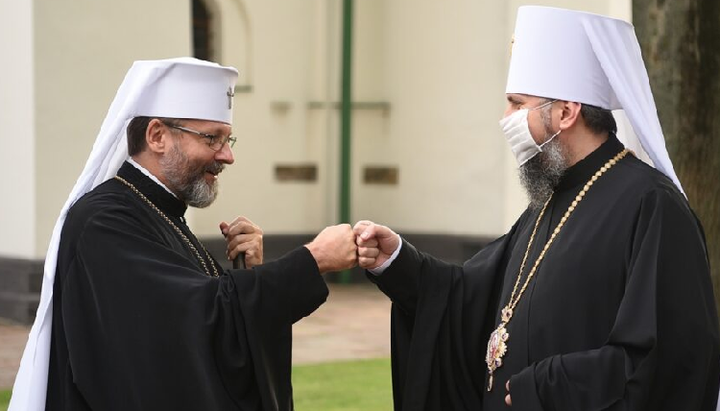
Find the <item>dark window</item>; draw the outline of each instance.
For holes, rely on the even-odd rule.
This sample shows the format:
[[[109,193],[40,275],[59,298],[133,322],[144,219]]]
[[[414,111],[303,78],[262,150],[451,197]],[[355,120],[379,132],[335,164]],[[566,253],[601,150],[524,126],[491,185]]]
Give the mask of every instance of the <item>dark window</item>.
[[[196,58],[204,60],[212,60],[211,38],[211,32],[210,28],[211,24],[211,16],[206,6],[202,0],[192,0],[192,18],[193,40],[193,51]]]

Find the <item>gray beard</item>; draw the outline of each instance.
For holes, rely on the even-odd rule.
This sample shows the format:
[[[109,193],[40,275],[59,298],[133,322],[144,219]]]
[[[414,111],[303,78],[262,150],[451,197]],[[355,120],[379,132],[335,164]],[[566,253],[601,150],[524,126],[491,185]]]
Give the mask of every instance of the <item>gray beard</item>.
[[[530,203],[529,206],[532,209],[540,209],[550,197],[568,167],[564,149],[559,139],[555,139],[542,147],[544,150],[532,158],[519,168],[519,175],[521,183],[527,194]]]
[[[183,201],[190,206],[200,208],[204,208],[213,203],[217,196],[218,192],[218,185],[216,181],[211,184],[207,183],[204,177],[206,169],[218,173],[225,167],[221,163],[215,162],[209,166],[201,165],[193,167],[186,154],[179,149],[178,145],[174,145],[170,152],[160,160],[161,169],[170,186],[169,188],[177,194],[179,199]]]

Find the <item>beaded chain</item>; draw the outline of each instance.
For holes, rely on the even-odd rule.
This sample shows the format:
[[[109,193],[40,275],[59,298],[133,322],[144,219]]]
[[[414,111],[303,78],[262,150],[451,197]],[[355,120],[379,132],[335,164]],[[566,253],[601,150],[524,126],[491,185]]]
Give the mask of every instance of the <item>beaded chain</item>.
[[[165,220],[184,241],[188,245],[202,265],[205,271],[208,276],[218,277],[219,274],[214,264],[211,263],[213,272],[211,275],[206,262],[201,256],[199,252],[189,239],[173,221],[132,184],[121,177],[115,176],[114,178],[126,185]],[[202,249],[210,262],[213,261],[210,255],[204,246],[201,245]]]
[[[586,183],[568,208],[543,248],[518,293],[518,289],[524,268],[539,225],[552,196],[546,201],[537,219],[521,264],[517,278],[507,304],[501,311],[501,322],[491,335],[488,344],[486,359],[489,374],[489,378],[487,390],[491,392],[495,370],[502,366],[502,359],[507,351],[507,341],[510,335],[505,327],[513,317],[515,307],[519,302],[549,248],[570,216],[592,186],[603,174],[628,154],[629,150],[625,149],[606,162]]]

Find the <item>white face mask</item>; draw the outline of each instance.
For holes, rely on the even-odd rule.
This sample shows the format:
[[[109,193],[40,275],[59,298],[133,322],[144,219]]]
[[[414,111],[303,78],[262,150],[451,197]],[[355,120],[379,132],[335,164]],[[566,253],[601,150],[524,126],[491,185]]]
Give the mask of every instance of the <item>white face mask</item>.
[[[503,132],[511,147],[511,150],[515,156],[520,167],[539,153],[542,152],[542,148],[560,134],[561,130],[554,134],[540,145],[537,145],[530,132],[528,121],[528,115],[530,111],[539,109],[558,100],[553,100],[531,109],[521,109],[500,120],[499,124]]]

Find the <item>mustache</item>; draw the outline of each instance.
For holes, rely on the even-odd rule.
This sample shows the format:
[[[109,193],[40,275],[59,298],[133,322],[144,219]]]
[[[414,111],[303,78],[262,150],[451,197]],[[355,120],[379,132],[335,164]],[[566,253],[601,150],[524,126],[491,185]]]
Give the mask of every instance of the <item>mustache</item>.
[[[209,172],[213,174],[217,174],[221,173],[224,169],[225,165],[219,162],[216,161],[206,166],[204,169],[205,172]]]

